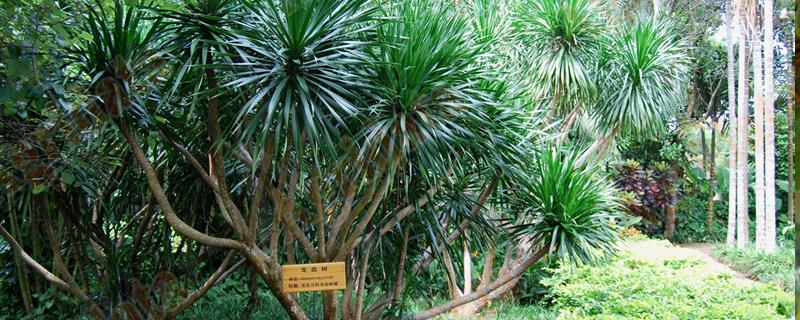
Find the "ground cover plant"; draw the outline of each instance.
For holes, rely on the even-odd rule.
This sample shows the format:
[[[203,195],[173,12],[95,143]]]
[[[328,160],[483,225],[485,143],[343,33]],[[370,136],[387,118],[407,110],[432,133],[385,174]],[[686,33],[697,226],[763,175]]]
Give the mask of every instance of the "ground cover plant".
[[[787,245],[781,245],[775,253],[767,253],[751,248],[741,249],[729,248],[722,246],[715,247],[714,254],[722,261],[729,265],[736,270],[746,274],[754,279],[765,283],[769,283],[779,287],[789,292],[794,292],[795,286],[795,282],[793,270],[795,258],[794,248]]]
[[[561,267],[548,282],[551,286],[554,304],[553,309],[559,311],[559,319],[788,319],[793,315],[794,309],[792,295],[773,285],[744,284],[725,273],[709,273],[707,262],[694,258],[643,259],[630,251],[623,251],[616,260],[604,266]],[[672,247],[668,242],[645,239],[640,241],[656,243],[647,244],[647,248]]]

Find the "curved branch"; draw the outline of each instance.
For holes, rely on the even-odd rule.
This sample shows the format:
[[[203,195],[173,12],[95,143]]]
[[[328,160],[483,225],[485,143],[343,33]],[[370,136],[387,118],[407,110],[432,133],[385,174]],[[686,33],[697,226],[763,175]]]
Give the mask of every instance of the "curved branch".
[[[199,162],[185,147],[174,141],[168,138],[163,132],[159,132],[161,138],[165,140],[169,144],[173,146],[176,150],[186,158],[198,174],[204,181],[208,185],[212,188],[215,193],[219,193],[219,186],[213,180],[206,172],[206,170]]]
[[[431,188],[424,194],[413,203],[410,204],[398,211],[397,212],[392,219],[392,220],[385,224],[380,230],[379,235],[383,235],[389,232],[393,227],[397,225],[405,218],[412,213],[415,212],[418,207],[421,207],[428,203],[430,199],[437,193],[439,186],[438,185]]]
[[[261,156],[261,162],[259,174],[255,183],[254,194],[248,214],[248,242],[253,243],[256,241],[258,225],[258,216],[261,209],[261,204],[265,191],[265,186],[271,182],[272,160],[275,146],[274,141],[271,138],[265,150]]]
[[[175,230],[189,238],[196,241],[210,246],[244,250],[245,246],[240,242],[230,239],[214,237],[203,233],[195,229],[180,219],[172,208],[167,196],[159,181],[153,166],[147,158],[138,142],[136,135],[122,122],[118,122],[117,124],[130,146],[137,160],[145,173],[146,179],[148,184],[164,214],[167,221]]]
[[[342,259],[353,249],[368,225],[372,219],[373,216],[382,202],[384,196],[387,192],[391,184],[391,178],[387,175],[384,179],[383,184],[380,189],[372,198],[371,204],[361,219],[352,232],[347,238],[345,243],[338,248],[335,260],[333,261],[338,261]],[[343,229],[339,235],[346,234],[347,229]]]
[[[21,246],[1,224],[0,226],[0,236],[10,245],[12,249],[21,259],[24,262],[48,281],[52,283],[67,293],[77,297],[81,302],[89,304],[96,307],[94,301],[81,290],[71,285],[48,270],[27,254]]]
[[[548,251],[548,247],[544,246],[535,253],[519,263],[512,271],[502,276],[490,284],[481,288],[470,294],[458,297],[446,303],[415,314],[411,319],[419,320],[431,318],[460,306],[469,303],[487,295],[520,276],[532,265],[543,257]]]

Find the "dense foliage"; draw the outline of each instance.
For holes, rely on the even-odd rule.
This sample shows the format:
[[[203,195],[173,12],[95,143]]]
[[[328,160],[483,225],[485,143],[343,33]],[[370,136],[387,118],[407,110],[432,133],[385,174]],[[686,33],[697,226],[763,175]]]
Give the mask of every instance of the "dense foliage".
[[[717,239],[718,230],[702,228],[709,207],[715,229],[725,221],[725,205],[712,200],[728,186],[706,174],[708,167],[725,169],[705,147],[693,146],[695,128],[723,120],[722,48],[704,34],[719,22],[716,1],[698,1],[694,12],[675,2],[659,10],[642,1],[544,0],[184,0],[96,0],[10,1],[0,11],[8,26],[0,29],[0,253],[0,318],[184,318],[241,313],[254,317],[377,319],[390,317],[429,318],[448,312],[469,315],[512,293],[522,301],[533,302],[564,286],[543,287],[539,281],[553,271],[542,268],[556,263],[587,268],[616,252],[622,230],[642,217],[653,222],[639,227],[656,236],[668,225],[677,227],[675,240]],[[340,292],[290,294],[282,289],[282,264],[345,261],[347,288]]]

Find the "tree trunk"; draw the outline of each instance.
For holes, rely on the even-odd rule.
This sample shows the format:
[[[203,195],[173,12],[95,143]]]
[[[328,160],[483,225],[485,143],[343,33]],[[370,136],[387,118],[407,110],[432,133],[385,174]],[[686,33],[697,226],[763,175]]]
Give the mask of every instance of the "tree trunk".
[[[427,268],[433,260],[434,254],[443,250],[450,244],[456,241],[470,225],[470,220],[463,220],[443,242],[438,245],[430,245],[426,248],[422,250],[422,255],[413,266],[409,268],[410,274],[408,277],[414,277]],[[368,316],[366,319],[377,319],[381,312],[391,304],[396,302],[405,288],[406,282],[396,280],[395,285],[394,292],[386,292],[383,297],[374,302],[367,312]],[[496,188],[499,176],[495,176],[490,180],[486,182],[481,192],[471,210],[472,214],[478,214],[483,207],[485,203]],[[489,278],[492,271],[491,266],[488,271],[489,275],[486,275],[487,270],[485,268],[478,288],[489,284]],[[486,254],[488,260],[493,260],[495,247],[491,247],[490,252]],[[407,253],[403,250],[400,261],[403,261],[402,265],[404,267]],[[407,277],[403,275],[402,270],[398,270],[398,275],[396,279],[402,280]],[[408,234],[404,234],[404,249],[407,242]]]
[[[338,319],[338,299],[336,291],[325,291],[322,293],[323,299],[323,319],[330,320],[334,320]]]
[[[431,318],[460,306],[469,303],[487,295],[493,291],[520,277],[529,267],[539,260],[548,252],[548,246],[544,246],[530,256],[521,261],[512,268],[510,272],[500,277],[495,281],[490,284],[479,289],[468,295],[464,295],[456,298],[446,303],[418,313],[414,314],[412,318],[418,320]]]
[[[800,237],[796,236],[799,230],[796,223],[797,219],[795,216],[795,222],[794,229],[795,235],[794,240],[794,244],[795,288],[800,287],[800,269],[796,266],[800,266]],[[800,207],[800,186],[797,182],[800,178],[800,171],[795,168],[794,171],[790,171],[789,174],[794,174],[794,189],[789,190],[789,192],[794,191],[795,195],[794,200],[794,205],[795,209]],[[800,130],[796,130],[798,129],[797,117],[794,118],[794,132],[790,132],[789,134],[794,136],[794,141],[800,141]],[[794,311],[795,315],[800,314],[800,294],[794,294]],[[797,59],[797,52],[794,53],[792,68],[796,77],[798,76],[797,67],[800,63]],[[800,158],[800,148],[794,148],[794,158]],[[800,112],[796,101],[795,104],[788,107],[794,109],[794,113]],[[800,86],[794,86],[794,96],[797,97]],[[795,36],[793,40],[794,46],[794,50],[797,50],[797,39]],[[795,19],[795,30],[800,24],[800,20]],[[794,82],[795,78],[788,81]]]
[[[448,290],[450,294],[451,299],[461,296],[463,294],[458,286],[457,281],[457,276],[454,267],[453,261],[448,249],[446,248],[442,252],[442,261],[444,265],[445,269],[447,273],[448,283]]]
[[[21,260],[27,264],[34,271],[39,274],[47,281],[58,287],[58,288],[75,297],[80,301],[88,305],[93,309],[98,308],[92,299],[79,288],[72,285],[51,272],[40,264],[28,254],[24,250],[21,245],[17,242],[5,228],[0,225],[0,235],[9,245],[15,254],[19,256]]]
[[[788,133],[788,175],[787,173],[788,186],[787,191],[788,195],[787,214],[789,223],[795,223],[795,212],[794,199],[795,195],[793,191],[794,181],[794,136],[793,134],[794,130],[794,99],[793,94],[794,88],[794,80],[789,80],[789,91],[792,92],[788,94]],[[789,77],[792,79],[793,75]]]
[[[702,161],[700,165],[701,169],[706,170],[707,170],[708,154],[706,139],[705,132],[705,128],[702,124],[698,131],[700,140]]]
[[[249,318],[252,313],[259,304],[258,287],[258,276],[257,272],[253,269],[249,267],[249,282],[250,296],[248,300],[247,306],[242,314],[244,318]]]
[[[342,319],[354,319],[355,305],[355,301],[353,300],[357,277],[358,279],[357,272],[358,269],[352,254],[349,254],[346,260],[346,287],[343,292],[342,297]]]
[[[729,172],[728,179],[729,183],[728,198],[728,214],[726,244],[729,247],[733,247],[736,241],[737,181],[737,138],[736,93],[736,85],[735,68],[734,64],[736,60],[733,41],[732,17],[731,8],[731,0],[725,0],[725,17],[727,60],[728,107],[729,137]]]
[[[739,35],[739,68],[738,73],[739,81],[738,88],[737,137],[737,183],[736,187],[737,191],[737,213],[737,248],[745,248],[749,242],[749,223],[748,200],[748,153],[747,153],[749,121],[748,99],[747,46],[747,39],[745,29],[740,22],[737,34]],[[739,12],[740,20],[744,20],[745,14],[745,8],[741,7]]]
[[[366,246],[363,256],[361,258],[358,274],[356,286],[356,302],[355,306],[354,313],[355,320],[361,320],[364,314],[363,313],[364,299],[366,287],[365,283],[367,275],[368,269],[368,264],[374,242],[369,242]]]
[[[800,180],[800,170],[794,170],[788,174],[794,174],[794,188],[790,192],[795,192],[794,205],[795,208],[800,208],[800,184],[796,183]],[[795,266],[800,266],[800,234],[799,229],[795,226]],[[797,49],[798,45],[796,36],[793,40],[794,55],[792,61],[792,68],[796,77],[798,73],[797,67],[800,65],[800,61],[798,61]],[[798,130],[798,126],[794,126],[794,131],[789,133],[790,135],[794,135],[794,141],[800,141],[800,130]],[[788,107],[794,109],[794,122],[797,123],[798,119],[796,118],[800,112],[796,102]],[[795,267],[795,287],[800,286],[800,268]],[[794,148],[794,158],[800,158],[800,148]],[[800,306],[800,295],[795,294],[795,307]],[[797,97],[800,86],[794,86],[794,96]],[[800,20],[795,19],[795,30],[800,26]],[[790,79],[791,83],[795,81],[795,79]]]
[[[492,244],[484,256],[484,263],[481,277],[478,289],[490,284],[491,278],[493,271],[493,264],[496,252],[496,247]],[[453,310],[452,314],[458,317],[472,316],[488,302],[487,298],[492,294],[480,299],[463,305]]]
[[[593,144],[579,156],[579,158],[575,161],[574,166],[579,166],[585,163],[589,159],[593,157],[595,162],[600,160],[603,156],[613,141],[616,135],[621,129],[621,124],[618,123],[611,131],[606,134],[602,136],[597,138]]]
[[[405,273],[405,265],[407,260],[408,252],[408,246],[410,231],[410,226],[406,226],[403,231],[403,240],[401,248],[400,254],[396,268],[397,268],[395,275],[395,284],[393,290],[392,297],[391,301],[398,301],[401,297],[404,286],[405,281],[404,277]]]
[[[463,251],[463,259],[464,287],[463,294],[470,294],[472,291],[472,262],[469,247],[469,239],[468,230],[464,230]]]
[[[795,234],[794,241],[795,289],[800,285],[800,269],[796,266],[800,266],[800,237],[796,236],[799,230],[795,222],[794,229]],[[797,183],[800,179],[800,170],[794,169],[796,170],[788,172],[790,175],[794,173],[794,189],[790,189],[789,192],[794,191],[795,195],[794,200],[794,205],[795,209],[800,207],[800,187]],[[797,52],[795,51],[792,59],[792,63],[791,67],[794,72],[794,76],[797,77],[797,67],[800,63],[798,60]],[[794,128],[794,132],[789,132],[789,135],[794,135],[794,141],[800,141],[800,130],[796,130],[798,129],[797,117],[795,117]],[[794,309],[795,315],[800,314],[800,294],[794,294]],[[797,51],[797,36],[792,36],[793,49]],[[794,148],[794,158],[800,158],[800,148]],[[794,109],[794,113],[800,112],[796,101],[795,104],[788,107]],[[793,94],[795,98],[798,96],[798,90],[800,86],[795,86]],[[795,19],[795,31],[800,25],[800,20]],[[789,81],[793,83],[796,79],[789,78]],[[798,221],[796,217],[794,221]]]
[[[764,52],[764,130],[765,148],[764,152],[765,178],[765,250],[768,252],[775,252],[777,248],[776,241],[776,213],[775,170],[774,97],[774,81],[773,22],[773,0],[764,0],[763,4]]]
[[[709,193],[707,201],[707,229],[710,237],[714,237],[713,229],[713,225],[715,210],[714,202],[717,195],[716,180],[716,129],[713,125],[711,128],[710,147],[710,152],[706,166],[708,171],[708,175]]]
[[[664,237],[669,240],[673,240],[674,235],[675,231],[676,219],[676,209],[675,205],[667,207],[665,216],[664,227]]]
[[[463,256],[463,273],[464,289],[462,295],[466,295],[472,293],[472,261],[469,249],[469,240],[468,230],[464,230],[464,236],[462,252]],[[458,316],[465,316],[473,314],[477,311],[473,303],[469,303],[457,308],[452,311],[452,314]]]
[[[794,145],[794,114],[795,82],[795,77],[793,60],[794,46],[794,31],[792,34],[792,46],[789,55],[792,57],[790,65],[788,69],[788,78],[787,97],[788,103],[787,107],[788,117],[788,170],[787,178],[788,182],[788,190],[787,188],[788,198],[787,211],[788,219],[791,223],[795,223],[795,205],[794,200],[795,196],[794,189]]]
[[[17,278],[20,288],[21,297],[27,313],[30,314],[33,307],[32,297],[29,285],[28,276],[28,271],[25,267],[20,255],[14,254],[13,256],[17,274]],[[10,230],[11,236],[16,239],[20,239],[18,224],[16,217],[16,211],[13,207],[12,191],[7,194]]]
[[[756,223],[755,247],[759,250],[765,249],[765,224],[766,220],[765,207],[765,178],[764,155],[764,111],[762,51],[761,37],[758,22],[753,26],[751,43],[754,89],[754,112],[755,140],[754,144],[755,164],[755,183],[754,188],[756,209],[755,207]]]
[[[258,247],[253,247],[241,251],[247,257],[251,264],[259,274],[267,285],[275,297],[287,313],[290,319],[295,320],[308,320],[309,318],[303,309],[297,301],[291,294],[283,292],[281,285],[281,271],[279,265],[267,265],[271,258]]]
[[[218,268],[207,280],[203,285],[187,296],[177,305],[168,310],[164,315],[164,319],[173,319],[190,307],[198,300],[206,294],[208,290],[218,283],[223,275],[228,269],[227,267],[234,257],[235,251],[231,249],[228,254]],[[255,270],[250,273],[255,275]]]

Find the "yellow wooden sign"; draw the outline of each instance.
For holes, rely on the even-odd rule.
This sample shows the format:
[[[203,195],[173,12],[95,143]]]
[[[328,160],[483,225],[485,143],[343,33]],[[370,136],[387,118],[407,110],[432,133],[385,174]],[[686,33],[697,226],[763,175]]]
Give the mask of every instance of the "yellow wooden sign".
[[[290,265],[282,265],[282,271],[283,275],[282,280],[283,292],[290,292],[324,291],[345,289],[346,285],[345,270],[345,266],[344,262],[332,262],[330,263],[300,264]]]

